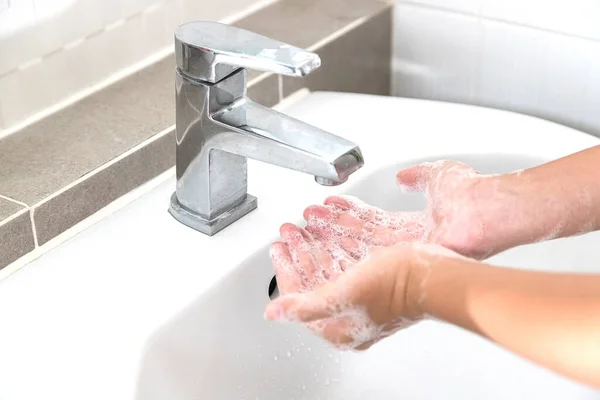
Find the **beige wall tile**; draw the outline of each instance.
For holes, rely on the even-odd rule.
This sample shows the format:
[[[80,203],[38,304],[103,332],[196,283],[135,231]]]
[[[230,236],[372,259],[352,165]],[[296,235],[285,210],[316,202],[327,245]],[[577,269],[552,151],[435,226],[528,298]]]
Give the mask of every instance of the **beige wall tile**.
[[[46,200],[34,209],[34,219],[38,242],[41,245],[101,209],[133,189],[158,175],[174,165],[174,140],[174,130],[169,133],[143,147],[124,158],[91,175],[76,185]]]
[[[279,94],[279,76],[272,74],[263,74],[253,82],[249,82],[249,85],[247,94],[250,99],[260,104],[268,107],[272,107],[280,101]]]
[[[283,77],[283,96],[285,97],[302,88],[306,87],[313,91],[329,91],[352,92],[385,95],[390,94],[391,68],[391,27],[392,9],[388,8],[372,18],[367,20],[333,41],[316,50],[322,61],[321,67],[304,78]]]
[[[64,110],[28,127],[22,131],[0,139],[0,194],[31,205],[35,204],[147,139],[174,124],[174,61],[170,57],[147,69],[83,100]]]
[[[0,198],[0,269],[1,269],[22,256],[33,250],[35,246],[33,237],[31,221],[29,211],[22,206],[7,200]]]

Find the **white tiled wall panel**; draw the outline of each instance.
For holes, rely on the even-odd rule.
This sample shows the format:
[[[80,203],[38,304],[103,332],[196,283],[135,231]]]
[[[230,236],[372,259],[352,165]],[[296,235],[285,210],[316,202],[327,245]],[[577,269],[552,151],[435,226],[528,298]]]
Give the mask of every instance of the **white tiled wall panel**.
[[[568,1],[558,0],[482,0],[481,12],[483,16],[495,18],[535,27],[589,38],[600,39],[600,0],[572,0]],[[447,1],[452,4],[453,0]]]
[[[30,117],[83,90],[104,81],[114,74],[143,60],[172,45],[174,29],[182,22],[197,19],[221,20],[265,1],[257,0],[21,0],[10,0],[8,9],[0,11],[0,132],[22,123]]]
[[[559,0],[412,0],[406,1],[398,0],[403,3],[418,4],[431,7],[478,15],[489,18],[502,20],[553,31],[591,38],[600,39],[600,0],[573,0],[569,1]]]
[[[533,29],[517,27],[491,21],[484,21],[485,42],[481,52],[481,74],[482,80],[480,100],[483,104],[531,113],[579,126],[583,116],[580,114],[585,101],[584,95],[588,86],[594,79],[600,82],[600,68],[595,72],[596,76],[590,70],[594,61],[593,52],[597,53],[596,67],[600,67],[600,44],[567,36],[551,34]],[[596,103],[600,108],[600,91]],[[598,127],[600,133],[600,115],[598,115]]]
[[[21,78],[20,74],[15,72],[6,75],[0,78],[0,118],[2,122],[8,125],[11,121],[15,121],[22,117],[24,109],[27,109],[26,99],[22,96],[18,94],[21,92]]]
[[[502,2],[483,0],[481,15],[447,10],[456,2],[460,8],[465,1],[446,1],[444,10],[432,6],[435,0],[423,0],[425,7],[415,3],[398,2],[395,19],[393,94],[401,96],[461,102],[505,109],[538,116],[595,134],[600,136],[600,40],[591,39],[580,30],[577,34],[558,32],[566,30],[567,23],[552,23],[549,14],[545,18],[547,26],[540,29],[524,25],[524,13],[516,23],[501,21],[511,16],[496,14],[494,18],[483,17],[485,7],[497,3],[496,9],[508,9],[507,4],[514,4],[513,12],[519,3],[510,1]],[[597,19],[589,13],[597,2],[569,2],[570,15],[564,19],[573,19],[576,13],[583,23]],[[539,2],[539,11],[551,9],[557,12],[560,7],[554,2],[546,2],[546,8]],[[538,1],[525,1],[525,10]],[[600,17],[600,11],[594,14]]]
[[[480,12],[481,7],[484,0],[413,0],[409,1],[403,2],[404,3],[423,4],[422,5],[440,9],[448,9],[457,11],[465,13],[469,13],[476,14]]]
[[[395,50],[394,66],[395,72],[394,77],[395,87],[401,90],[402,95],[410,97],[419,97],[442,98],[458,102],[475,101],[479,92],[479,69],[478,62],[480,50],[478,33],[480,28],[477,19],[459,14],[449,14],[438,10],[399,4],[396,9],[396,22],[394,42]]]

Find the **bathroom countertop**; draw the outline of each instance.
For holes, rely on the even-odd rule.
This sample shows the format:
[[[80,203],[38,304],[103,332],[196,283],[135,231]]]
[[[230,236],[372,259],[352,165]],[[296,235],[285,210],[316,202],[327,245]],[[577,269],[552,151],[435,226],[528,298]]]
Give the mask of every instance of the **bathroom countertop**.
[[[152,190],[140,189],[141,197],[20,270],[0,283],[0,396],[3,400],[28,399],[135,399],[138,374],[146,346],[168,321],[209,290],[250,255],[264,250],[266,244],[275,239],[281,222],[299,222],[303,208],[329,195],[344,191],[345,185],[330,189],[317,185],[310,176],[251,161],[249,165],[249,193],[257,196],[260,208],[213,237],[207,237],[176,222],[166,211],[175,186],[174,171],[170,171],[151,182]],[[314,93],[287,107],[285,112],[357,142],[365,155],[365,167],[349,179],[358,179],[375,170],[402,161],[440,158],[457,154],[482,153],[530,155],[547,159],[553,159],[600,143],[598,138],[552,123],[512,113],[470,106],[416,100],[333,93]],[[394,126],[377,125],[377,113],[393,113],[396,117]],[[385,184],[394,185],[395,176],[391,176]]]

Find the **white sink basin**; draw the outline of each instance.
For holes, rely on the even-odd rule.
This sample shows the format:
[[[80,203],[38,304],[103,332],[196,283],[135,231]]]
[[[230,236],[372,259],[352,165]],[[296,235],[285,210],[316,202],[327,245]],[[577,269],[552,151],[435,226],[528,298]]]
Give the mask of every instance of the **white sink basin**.
[[[289,106],[284,112],[358,142],[365,156],[366,165],[346,184],[336,188],[319,187],[310,176],[259,163],[249,162],[250,193],[257,196],[260,208],[213,237],[207,237],[178,223],[166,212],[175,181],[172,173],[158,187],[0,283],[0,399],[69,399],[210,400],[365,399],[600,399],[600,392],[570,381],[523,360],[474,335],[438,322],[426,322],[401,332],[364,353],[340,353],[298,326],[266,322],[262,316],[273,271],[267,250],[283,221],[299,222],[303,208],[336,193],[351,193],[388,210],[418,209],[423,205],[421,196],[401,194],[395,184],[395,170],[425,160],[448,158],[463,160],[484,172],[499,173],[536,165],[599,143],[598,139],[552,123],[515,114],[476,107],[415,100],[346,94],[314,93]],[[490,262],[518,268],[600,271],[598,233],[519,248],[494,257]]]

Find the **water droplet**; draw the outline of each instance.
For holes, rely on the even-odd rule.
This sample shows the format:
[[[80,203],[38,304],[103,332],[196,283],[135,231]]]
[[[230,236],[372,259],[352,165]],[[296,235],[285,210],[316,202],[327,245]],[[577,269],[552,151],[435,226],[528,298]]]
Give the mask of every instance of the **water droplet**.
[[[278,356],[276,354],[274,357],[275,362],[276,361],[278,360]]]
[[[304,385],[303,384],[301,388],[304,392],[306,390],[306,386]]]
[[[325,380],[325,385],[329,386],[328,385],[330,384],[330,380],[328,379]]]
[[[291,358],[292,354],[288,349],[287,353],[286,353],[288,358]]]

